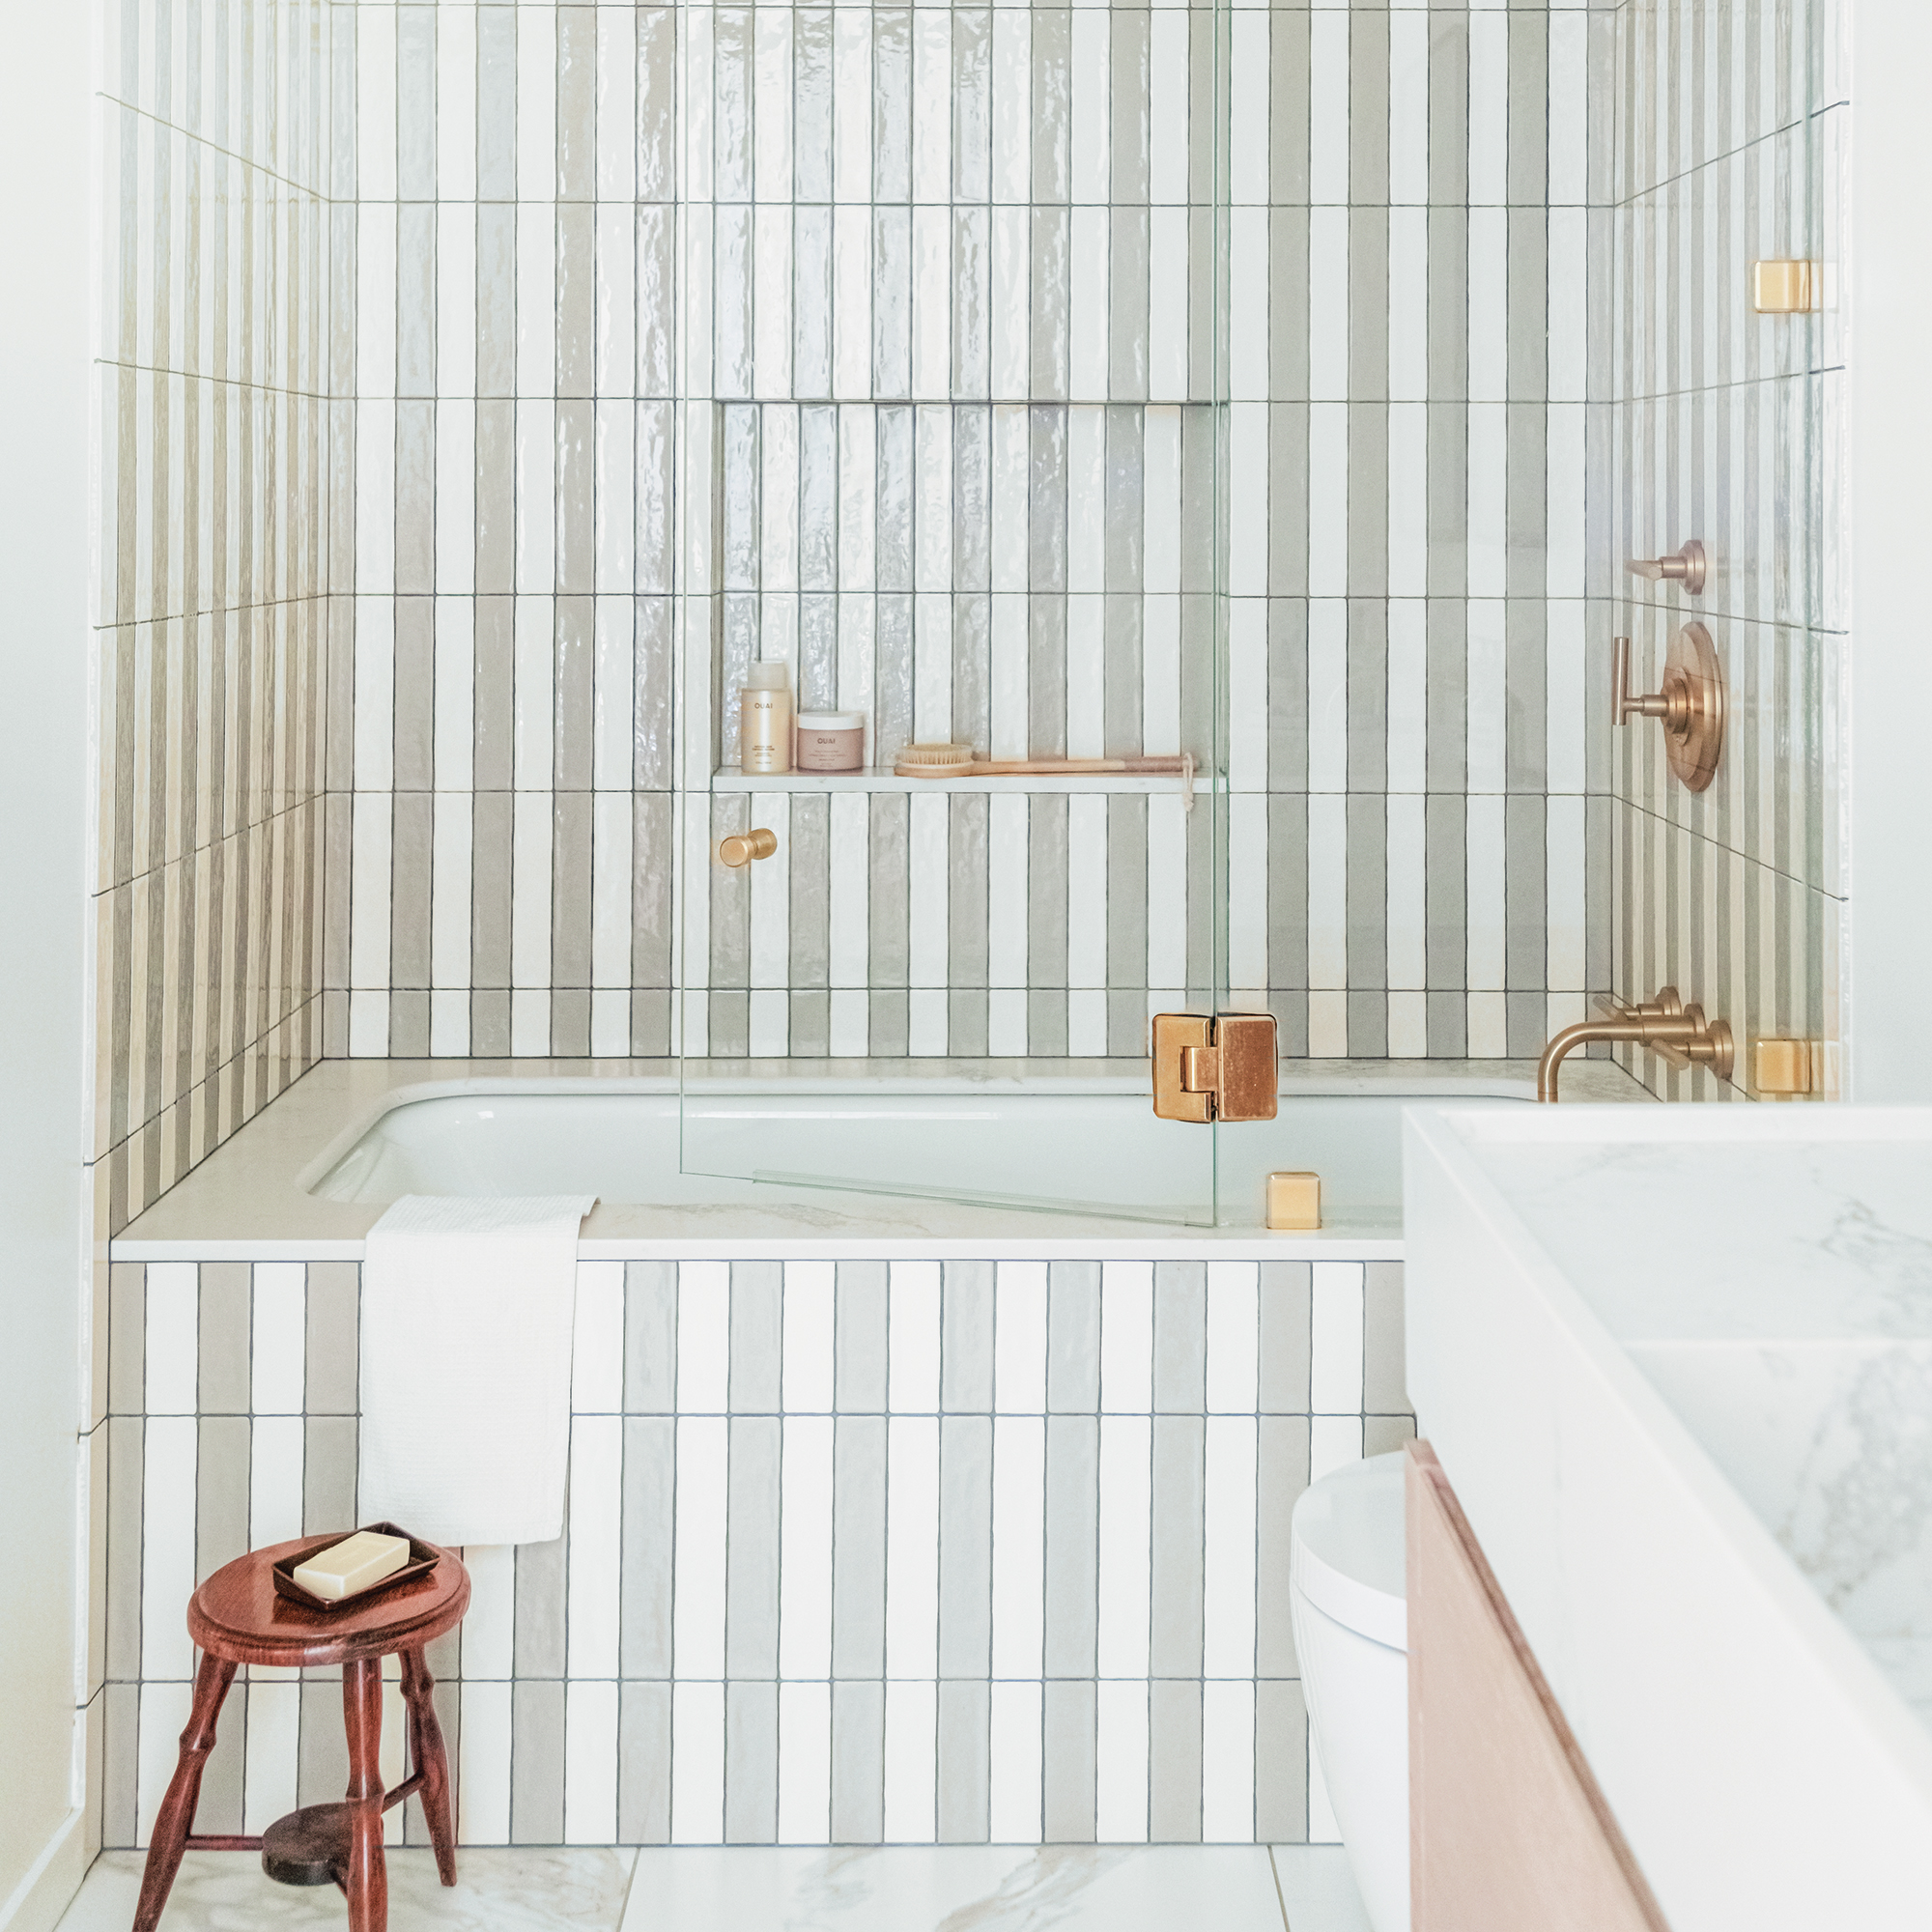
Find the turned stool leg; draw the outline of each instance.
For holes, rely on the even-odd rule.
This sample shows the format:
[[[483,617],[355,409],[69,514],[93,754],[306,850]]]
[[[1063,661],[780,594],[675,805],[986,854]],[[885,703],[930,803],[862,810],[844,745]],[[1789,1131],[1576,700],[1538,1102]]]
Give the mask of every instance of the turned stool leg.
[[[179,1761],[155,1822],[134,1924],[134,1932],[154,1932],[171,1890],[192,1825],[206,1761],[216,1740],[216,1719],[238,1665],[234,1662],[204,1653],[198,1669],[189,1721],[181,1736]]]
[[[386,1872],[383,1847],[383,1786],[380,1769],[382,1692],[380,1659],[348,1662],[343,1667],[343,1696],[350,1772],[347,1799],[352,1814],[348,1865],[344,1877],[350,1932],[386,1932]]]
[[[433,1702],[434,1680],[421,1648],[401,1654],[402,1691],[409,1711],[411,1753],[414,1770],[423,1779],[418,1794],[436,1856],[441,1885],[452,1886],[456,1883],[456,1863],[446,1750]]]

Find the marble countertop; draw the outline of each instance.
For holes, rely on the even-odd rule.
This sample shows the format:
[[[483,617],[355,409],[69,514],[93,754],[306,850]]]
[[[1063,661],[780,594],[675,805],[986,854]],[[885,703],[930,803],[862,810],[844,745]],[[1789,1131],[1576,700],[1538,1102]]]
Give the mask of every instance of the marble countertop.
[[[331,1200],[308,1191],[301,1179],[327,1151],[340,1153],[381,1110],[416,1091],[582,1089],[585,1082],[659,1092],[677,1090],[677,1064],[664,1061],[416,1061],[362,1059],[322,1062],[128,1226],[111,1244],[115,1259],[353,1259],[383,1208],[376,1204]],[[887,1254],[1155,1259],[1210,1252],[1224,1259],[1373,1259],[1401,1254],[1400,1235],[1385,1229],[1332,1228],[1307,1236],[995,1208],[955,1202],[718,1181],[715,1198],[659,1207],[601,1202],[586,1221],[580,1252],[587,1259],[674,1252],[690,1258]],[[1284,1079],[1283,1094],[1387,1094],[1534,1080],[1533,1063],[1512,1061],[1441,1063],[1317,1061]],[[872,1082],[898,1092],[929,1090],[961,1077],[954,1063],[851,1061],[711,1063],[707,1078]],[[975,1064],[974,1087],[997,1094],[1120,1082],[1123,1091],[1146,1091],[1144,1061],[1066,1061],[1044,1082],[1034,1063],[987,1061]],[[1610,1062],[1585,1062],[1568,1070],[1569,1092],[1645,1101],[1649,1095]]]
[[[1771,1107],[1502,1110],[1416,1109],[1406,1120],[1408,1384],[1419,1417],[1674,1932],[1778,1931],[1831,1922],[1920,1929],[1932,1889],[1932,1109]]]

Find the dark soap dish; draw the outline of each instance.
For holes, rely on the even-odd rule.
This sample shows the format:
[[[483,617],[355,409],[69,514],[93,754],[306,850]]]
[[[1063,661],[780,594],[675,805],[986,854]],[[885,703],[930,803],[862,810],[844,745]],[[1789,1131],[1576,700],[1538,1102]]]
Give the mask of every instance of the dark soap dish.
[[[272,1586],[278,1595],[308,1609],[327,1614],[342,1612],[365,1604],[405,1583],[428,1575],[440,1563],[440,1549],[390,1521],[379,1521],[348,1531],[310,1540],[301,1550],[271,1565]],[[317,1554],[364,1530],[407,1538],[411,1548],[411,1557],[402,1567],[368,1589],[341,1599],[320,1599],[295,1581],[293,1572]]]

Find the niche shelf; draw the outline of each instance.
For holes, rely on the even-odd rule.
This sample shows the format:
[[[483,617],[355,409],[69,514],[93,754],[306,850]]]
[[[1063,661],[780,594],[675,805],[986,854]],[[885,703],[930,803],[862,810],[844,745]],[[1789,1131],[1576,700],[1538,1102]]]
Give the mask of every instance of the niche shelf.
[[[725,766],[713,773],[712,789],[715,793],[841,792],[961,792],[1031,794],[1076,793],[1166,794],[1182,792],[1184,781],[1178,776],[1121,774],[1016,775],[925,779],[898,776],[889,766],[840,774],[792,773],[781,775],[746,775],[736,766]],[[1193,789],[1197,792],[1211,789],[1211,774],[1196,771]]]

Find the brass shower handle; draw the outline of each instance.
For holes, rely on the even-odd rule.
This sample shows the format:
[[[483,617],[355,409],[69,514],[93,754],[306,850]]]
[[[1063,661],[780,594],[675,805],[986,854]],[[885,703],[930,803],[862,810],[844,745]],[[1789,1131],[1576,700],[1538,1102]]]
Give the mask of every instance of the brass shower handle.
[[[1634,717],[1658,719],[1664,724],[1666,755],[1673,776],[1694,793],[1707,789],[1715,777],[1722,753],[1726,707],[1723,679],[1714,641],[1702,623],[1692,619],[1674,636],[1658,693],[1638,695],[1631,690],[1632,642],[1628,637],[1614,637],[1611,666],[1611,719],[1619,726]]]
[[[1692,539],[1684,543],[1677,553],[1654,559],[1629,559],[1626,566],[1630,573],[1651,582],[1680,582],[1689,594],[1701,595],[1707,582],[1708,566],[1706,553],[1700,541]]]
[[[745,867],[754,861],[766,859],[774,855],[779,847],[776,833],[766,828],[755,828],[745,834],[728,836],[719,841],[718,857],[725,867],[733,868]]]

